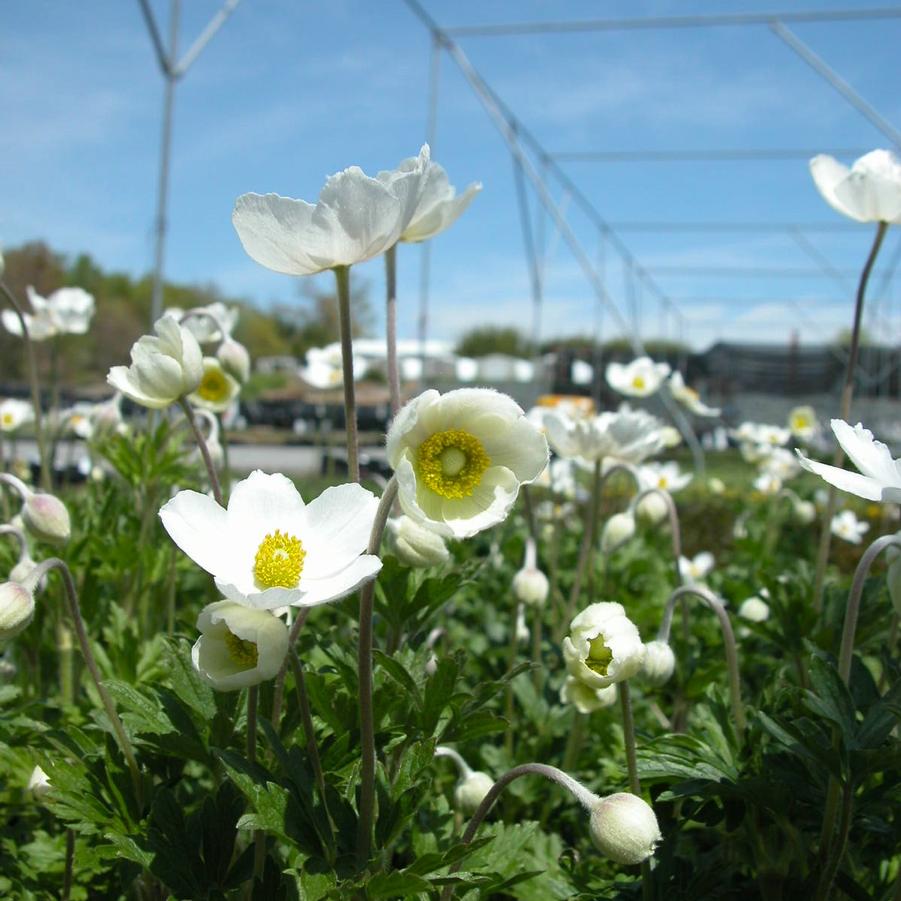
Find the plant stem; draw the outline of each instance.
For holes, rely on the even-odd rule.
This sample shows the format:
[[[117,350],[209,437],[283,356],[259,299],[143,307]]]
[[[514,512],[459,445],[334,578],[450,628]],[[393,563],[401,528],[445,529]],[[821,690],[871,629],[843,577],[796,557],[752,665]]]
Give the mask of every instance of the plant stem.
[[[256,760],[257,732],[258,700],[259,695],[258,687],[254,685],[248,688],[247,695],[247,721],[246,744],[246,756],[249,763],[253,764]],[[251,878],[251,886],[262,877],[265,855],[265,838],[262,830],[254,830],[253,834],[254,852],[254,861],[253,874]]]
[[[508,785],[520,777],[528,775],[539,775],[568,790],[589,813],[601,799],[583,785],[558,768],[538,763],[529,763],[514,767],[499,778],[486,795],[470,820],[460,843],[469,844],[473,839],[478,829],[499,796]],[[448,884],[442,892],[441,901],[447,901],[452,897],[454,890],[453,884]],[[458,871],[461,862],[457,862],[450,868],[448,876]]]
[[[741,742],[746,726],[746,719],[741,699],[740,678],[737,648],[730,620],[723,604],[712,592],[701,586],[681,586],[671,594],[665,606],[664,615],[657,637],[658,640],[668,642],[676,600],[693,595],[704,601],[716,615],[719,621],[723,637],[729,681],[730,699],[738,738]]]
[[[216,501],[220,506],[225,506],[219,480],[205,440],[196,422],[193,409],[187,399],[182,396],[178,402],[184,412],[191,429],[205,465],[213,494]]]
[[[901,549],[901,539],[894,535],[886,535],[875,540],[867,549],[862,556],[855,571],[847,603],[838,661],[838,670],[840,677],[845,684],[849,684],[856,630],[861,605],[863,588],[868,574],[877,556],[884,550],[893,546]],[[840,787],[839,782],[832,776],[829,781],[820,838],[820,859],[825,860],[829,854],[830,848],[835,830],[835,819],[838,807]],[[839,740],[837,731],[834,731],[834,743]],[[835,866],[839,866],[840,860],[836,860]]]
[[[634,723],[628,681],[624,680],[617,684],[623,720],[623,726],[624,742],[631,794],[641,797],[641,788],[637,766],[637,756]],[[641,864],[642,897],[645,901],[649,901],[652,897],[652,889],[650,879],[650,863],[645,859]]]
[[[397,353],[397,338],[396,327],[397,309],[396,286],[396,257],[397,245],[395,244],[386,250],[384,255],[386,283],[386,336],[387,376],[390,399],[390,407],[392,419],[397,413],[400,407],[400,383]]]
[[[866,290],[870,274],[888,228],[888,222],[878,222],[875,237],[860,277],[856,294],[854,315],[850,346],[840,404],[839,418],[845,421],[849,420],[854,387],[855,371],[859,354],[860,330]],[[814,607],[817,614],[822,613],[825,575],[831,541],[831,522],[835,511],[837,490],[834,486],[830,486],[828,499],[822,523],[816,563],[814,585]],[[844,457],[844,452],[839,444],[833,457],[832,466],[841,467]]]
[[[358,435],[354,377],[352,335],[352,323],[350,303],[350,270],[348,266],[336,266],[334,270],[337,288],[339,315],[340,341],[342,354],[347,464],[350,481],[360,482],[358,455]]]
[[[586,509],[586,515],[583,527],[583,535],[575,574],[565,614],[557,636],[558,642],[574,615],[578,603],[585,571],[593,547],[599,510],[602,480],[601,473],[601,461],[597,460],[594,466],[591,497]]]
[[[31,591],[48,572],[55,569],[59,571],[63,582],[67,603],[81,651],[90,674],[131,773],[134,791],[139,807],[143,802],[143,793],[141,776],[131,743],[115,708],[113,701],[101,679],[101,675],[92,651],[80,609],[76,588],[71,572],[65,562],[58,558],[49,558],[39,563],[23,583]]]
[[[574,768],[578,760],[578,756],[583,743],[585,724],[587,715],[581,713],[573,708],[574,714],[574,719],[567,740],[562,760],[562,769],[568,772]]]
[[[61,894],[61,901],[69,901],[74,877],[75,832],[70,828],[66,830],[66,843],[63,887]]]
[[[297,614],[290,630],[288,641],[289,653],[276,677],[274,689],[271,721],[274,728],[278,733],[284,694],[284,686],[291,653],[295,647],[301,631],[309,614],[311,608],[302,608]]]
[[[375,583],[372,579],[362,588],[360,596],[358,666],[361,742],[361,786],[360,790],[357,853],[358,864],[362,868],[370,858],[374,818],[376,755],[372,690],[373,606]],[[398,489],[396,477],[392,476],[385,488],[374,519],[368,547],[368,554],[378,554],[387,520]]]
[[[29,383],[34,414],[35,433],[38,446],[40,461],[40,483],[43,491],[51,491],[51,473],[52,461],[49,460],[41,406],[40,388],[33,342],[30,338],[27,325],[21,306],[5,282],[0,279],[0,288],[12,307],[19,321],[25,343]]]

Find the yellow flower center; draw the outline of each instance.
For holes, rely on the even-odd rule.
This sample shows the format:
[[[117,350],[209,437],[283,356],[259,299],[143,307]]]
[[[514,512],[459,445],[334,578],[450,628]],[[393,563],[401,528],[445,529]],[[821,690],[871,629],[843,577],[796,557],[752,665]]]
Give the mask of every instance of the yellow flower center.
[[[634,375],[632,382],[632,387],[637,390],[644,390],[646,383],[644,377],[640,375]]]
[[[254,575],[257,585],[265,589],[275,587],[294,588],[298,585],[306,554],[300,540],[292,535],[277,530],[273,533],[268,533],[260,544],[255,556],[254,567]]]
[[[807,429],[810,424],[809,420],[806,416],[802,415],[797,415],[794,419],[794,426],[795,430]]]
[[[666,476],[661,475],[658,479],[658,487],[665,490],[668,486],[668,480]]]
[[[2,422],[4,426],[12,426],[14,423],[14,418],[13,414],[9,413],[4,413],[2,417]]]
[[[225,636],[225,642],[229,655],[236,664],[246,668],[256,668],[258,660],[258,647],[254,642],[242,639],[228,630]]]
[[[421,444],[418,450],[418,475],[425,485],[441,497],[455,499],[471,496],[491,462],[480,440],[464,430],[451,429],[433,434]]]
[[[213,403],[219,403],[228,399],[230,391],[229,382],[224,372],[216,365],[205,369],[200,383],[197,389],[197,394],[206,401]]]
[[[588,657],[585,662],[589,669],[602,676],[606,676],[609,664],[613,658],[613,652],[605,645],[603,636],[598,636],[590,642]]]

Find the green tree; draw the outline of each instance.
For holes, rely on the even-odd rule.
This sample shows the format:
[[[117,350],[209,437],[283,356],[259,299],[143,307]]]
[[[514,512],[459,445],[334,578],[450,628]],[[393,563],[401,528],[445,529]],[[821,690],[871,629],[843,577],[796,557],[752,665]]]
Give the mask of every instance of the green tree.
[[[488,326],[481,326],[468,330],[460,339],[456,347],[456,353],[463,356],[474,357],[482,357],[494,354],[503,354],[516,357],[530,357],[533,353],[533,347],[530,341],[514,327]]]

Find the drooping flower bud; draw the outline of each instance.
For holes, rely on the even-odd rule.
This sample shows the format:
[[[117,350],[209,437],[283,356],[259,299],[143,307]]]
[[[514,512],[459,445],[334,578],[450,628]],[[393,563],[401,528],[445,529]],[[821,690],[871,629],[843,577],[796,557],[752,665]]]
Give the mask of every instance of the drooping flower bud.
[[[68,511],[63,502],[53,495],[46,493],[35,493],[29,492],[29,496],[25,498],[22,513],[23,520],[27,528],[38,538],[49,543],[62,544],[69,540],[71,533],[71,525]]]
[[[660,523],[667,517],[668,511],[666,502],[662,496],[656,492],[645,495],[638,503],[636,507],[636,512],[638,516],[653,525]]]
[[[636,529],[635,519],[631,513],[623,512],[612,515],[605,524],[601,536],[600,545],[602,553],[609,554],[634,536]]]
[[[644,800],[632,793],[614,793],[599,800],[591,810],[590,831],[593,842],[601,853],[617,863],[625,865],[639,864],[653,855],[656,846],[662,837],[654,810]]]
[[[15,582],[0,583],[0,641],[6,641],[14,637],[25,629],[32,621],[35,608],[34,595],[27,587]]]
[[[560,698],[562,703],[571,703],[580,714],[590,714],[596,710],[611,706],[617,702],[617,689],[614,684],[600,689],[594,689],[586,685],[578,679],[568,675],[560,691]]]
[[[815,505],[812,501],[798,500],[793,505],[793,512],[796,519],[801,525],[807,525],[813,522],[816,517],[816,509]]]
[[[455,787],[454,794],[455,806],[469,816],[476,811],[479,805],[494,785],[494,780],[487,773],[480,771],[471,771],[462,777]]]
[[[408,566],[416,568],[427,568],[444,564],[450,560],[450,554],[443,537],[432,531],[404,514],[388,521],[388,536],[389,544],[399,560]]]
[[[675,657],[671,647],[666,641],[654,640],[645,644],[646,653],[643,668],[644,675],[653,685],[664,685],[671,677],[675,668]]]
[[[570,626],[570,635],[563,640],[563,653],[568,672],[591,688],[600,689],[629,678],[640,670],[646,653],[637,628],[628,618],[621,604],[610,602],[601,602],[589,606],[574,618]]]
[[[27,786],[27,790],[38,800],[42,800],[52,788],[48,775],[39,765],[36,765],[31,774]]]
[[[512,583],[512,587],[515,598],[520,602],[528,606],[541,607],[546,603],[549,592],[549,582],[547,576],[541,571],[534,567],[520,569],[514,576]]]
[[[242,384],[246,383],[249,377],[251,364],[249,353],[244,345],[234,339],[230,336],[226,336],[220,344],[217,351],[217,357],[223,369]]]
[[[753,596],[743,601],[738,610],[738,616],[751,622],[759,623],[768,620],[770,609],[767,603],[761,597]]]

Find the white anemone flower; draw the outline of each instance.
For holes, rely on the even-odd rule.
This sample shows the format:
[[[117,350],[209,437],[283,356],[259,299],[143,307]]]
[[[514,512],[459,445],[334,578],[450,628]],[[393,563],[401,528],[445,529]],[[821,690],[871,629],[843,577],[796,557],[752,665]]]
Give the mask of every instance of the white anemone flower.
[[[599,602],[591,605],[576,616],[570,624],[570,635],[563,640],[563,653],[568,672],[590,688],[600,689],[629,678],[640,670],[644,662],[646,651],[637,628],[626,615],[622,605],[614,602]]]
[[[782,447],[775,447],[771,451],[761,463],[761,471],[771,474],[783,482],[790,480],[800,474],[801,466],[796,455],[786,448]]]
[[[834,516],[831,522],[831,533],[837,537],[854,544],[860,544],[864,535],[870,530],[870,524],[859,520],[852,510],[843,510]]]
[[[522,410],[509,396],[484,388],[457,389],[442,395],[430,388],[404,406],[393,420],[386,439],[387,460],[396,473],[400,508],[409,516],[445,537],[466,538],[505,520],[516,499],[520,485],[532,483],[546,467],[549,455],[547,440],[525,417]]]
[[[737,612],[739,617],[751,622],[760,623],[765,621],[769,618],[770,612],[769,606],[763,598],[759,596],[753,596],[744,600],[739,607]]]
[[[469,185],[461,196],[457,196],[455,188],[450,184],[444,168],[428,159],[421,176],[420,191],[416,205],[408,224],[401,233],[399,240],[406,243],[413,243],[425,241],[444,231],[459,218],[482,188],[481,183],[476,182]],[[402,161],[396,170],[378,172],[377,179],[390,187],[398,180],[423,168],[420,157],[411,157]]]
[[[257,685],[276,676],[285,660],[289,642],[288,629],[283,621],[268,611],[249,608],[226,600],[207,605],[199,614],[197,624],[201,634],[192,650],[192,661],[199,674],[217,690],[229,691]]]
[[[667,491],[671,494],[680,491],[690,483],[693,477],[691,473],[682,473],[678,463],[674,461],[657,463],[649,463],[639,467],[639,480],[644,488],[656,488]]]
[[[574,458],[589,463],[609,458],[611,462],[637,465],[663,448],[662,421],[643,411],[631,409],[624,405],[618,411],[607,411],[597,416],[585,419],[574,419],[557,412],[548,415],[545,420],[548,438],[552,448],[563,457]]]
[[[699,393],[685,384],[681,371],[675,370],[668,380],[668,386],[673,397],[689,409],[693,414],[703,417],[718,417],[721,413],[721,409],[709,407],[701,401]]]
[[[680,557],[679,562],[679,570],[685,585],[701,584],[706,577],[712,570],[715,564],[715,557],[709,552],[700,552],[692,558]]]
[[[815,438],[820,430],[820,424],[813,407],[806,405],[795,407],[789,412],[788,425],[791,435],[800,440],[808,442]]]
[[[901,459],[893,459],[889,447],[874,438],[873,434],[859,423],[853,428],[843,420],[833,418],[831,425],[834,434],[843,451],[860,472],[856,473],[806,458],[800,451],[796,450],[800,463],[805,469],[818,475],[828,483],[842,490],[869,500],[901,504]]]
[[[615,705],[617,698],[617,690],[615,685],[610,685],[604,688],[596,689],[592,688],[573,676],[567,676],[566,680],[560,690],[560,701],[565,704],[572,704],[579,713],[587,715],[597,710]]]
[[[250,257],[266,268],[289,275],[308,275],[341,266],[349,266],[378,256],[396,244],[411,220],[421,196],[424,173],[429,163],[429,147],[424,145],[413,168],[392,179],[390,184],[368,176],[358,167],[351,167],[328,178],[316,204],[272,194],[261,195],[252,193],[241,195],[235,203],[232,221],[243,247]]]
[[[611,363],[606,367],[606,379],[611,388],[621,394],[633,397],[648,397],[657,392],[671,371],[671,367],[666,363],[655,363],[649,356],[642,356],[627,364]]]
[[[344,597],[375,577],[382,565],[377,556],[365,554],[378,503],[374,495],[355,483],[328,488],[307,506],[291,480],[280,474],[269,475],[257,470],[234,487],[226,510],[206,495],[191,490],[181,491],[160,510],[161,522],[177,545],[202,568],[214,576],[217,588],[230,601],[250,607],[268,609],[285,606],[312,607]]]
[[[901,164],[891,151],[881,149],[872,151],[858,159],[850,169],[830,156],[821,154],[810,160],[810,169],[816,186],[825,200],[837,211],[858,222],[881,222],[901,224]]]
[[[26,290],[33,313],[23,315],[31,340],[40,341],[59,335],[70,334],[86,334],[96,306],[92,295],[80,288],[74,287],[66,287],[56,290],[47,298],[42,297],[29,285]],[[2,314],[3,325],[12,335],[22,336],[21,324],[17,315],[13,311],[5,310]]]
[[[225,370],[219,360],[214,357],[204,357],[202,362],[203,372],[201,379],[196,389],[187,397],[193,405],[218,413],[226,411],[240,392],[240,385],[236,379]]]
[[[34,420],[34,409],[30,403],[18,399],[10,398],[0,402],[0,431],[7,433],[15,432],[21,425]]]
[[[240,316],[240,309],[237,305],[228,306],[219,300],[206,305],[194,307],[186,311],[176,307],[167,308],[163,313],[174,318],[194,335],[201,344],[213,343],[225,340],[232,334]]]
[[[108,383],[134,402],[152,409],[162,409],[195,390],[203,378],[203,362],[200,347],[195,337],[171,317],[163,316],[153,325],[158,337],[143,335],[131,348],[131,366],[112,366],[107,377]]]

